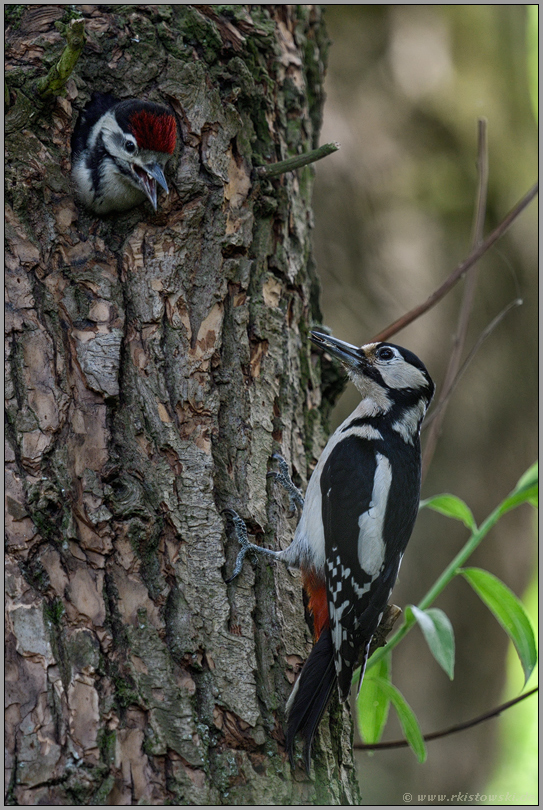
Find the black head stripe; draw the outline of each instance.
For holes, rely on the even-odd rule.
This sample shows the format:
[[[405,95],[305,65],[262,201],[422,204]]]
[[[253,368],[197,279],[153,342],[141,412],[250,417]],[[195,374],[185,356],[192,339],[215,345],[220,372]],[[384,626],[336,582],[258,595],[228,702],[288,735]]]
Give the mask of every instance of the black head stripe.
[[[71,139],[72,157],[82,152],[86,147],[90,131],[102,116],[113,106],[117,103],[117,99],[110,95],[94,92],[88,104],[80,114],[76,123]]]

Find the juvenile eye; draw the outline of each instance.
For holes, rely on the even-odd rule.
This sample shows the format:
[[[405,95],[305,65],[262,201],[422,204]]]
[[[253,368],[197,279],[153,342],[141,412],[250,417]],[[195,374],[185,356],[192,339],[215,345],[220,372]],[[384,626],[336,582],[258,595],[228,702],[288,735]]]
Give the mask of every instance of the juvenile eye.
[[[381,360],[391,360],[395,356],[394,352],[391,348],[385,347],[381,347],[377,352],[377,358]]]
[[[126,140],[128,141],[125,141],[124,147],[127,152],[131,154],[135,152],[136,148],[136,146],[134,142],[130,140]]]

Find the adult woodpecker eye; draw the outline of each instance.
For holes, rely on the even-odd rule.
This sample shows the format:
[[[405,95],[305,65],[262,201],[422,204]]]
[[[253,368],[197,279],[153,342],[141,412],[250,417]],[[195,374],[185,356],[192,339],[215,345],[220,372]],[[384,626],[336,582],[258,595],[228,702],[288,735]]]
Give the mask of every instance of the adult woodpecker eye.
[[[377,359],[387,361],[393,359],[395,355],[394,351],[388,347],[382,347],[376,352]]]
[[[126,140],[124,145],[125,151],[126,151],[130,154],[133,154],[136,150],[136,145],[133,141],[129,140]]]

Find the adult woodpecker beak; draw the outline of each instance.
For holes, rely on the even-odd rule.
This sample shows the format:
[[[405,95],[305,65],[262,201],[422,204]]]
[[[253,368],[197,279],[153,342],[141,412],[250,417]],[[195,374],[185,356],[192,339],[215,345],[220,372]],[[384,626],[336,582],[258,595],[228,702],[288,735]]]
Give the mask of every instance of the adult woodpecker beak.
[[[167,195],[169,191],[163,171],[161,167],[157,162],[152,164],[148,164],[142,167],[132,163],[132,168],[139,184],[151,203],[155,211],[157,210],[157,183],[164,189]]]
[[[367,367],[369,362],[363,347],[359,348],[326,334],[312,330],[310,337],[313,344],[320,347],[327,352],[341,361],[343,365],[350,369],[360,369],[360,366]]]

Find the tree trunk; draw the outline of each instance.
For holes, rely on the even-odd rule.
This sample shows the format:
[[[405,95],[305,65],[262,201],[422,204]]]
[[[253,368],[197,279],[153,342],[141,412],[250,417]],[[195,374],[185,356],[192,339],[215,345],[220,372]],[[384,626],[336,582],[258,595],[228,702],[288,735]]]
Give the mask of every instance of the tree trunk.
[[[24,805],[231,804],[357,804],[359,799],[353,768],[350,717],[336,700],[320,726],[311,779],[299,769],[292,773],[284,752],[284,706],[294,678],[311,645],[298,575],[272,563],[246,561],[239,579],[227,586],[238,543],[228,536],[222,510],[236,508],[260,543],[286,547],[295,523],[285,517],[286,501],[265,478],[273,452],[283,453],[303,489],[324,441],[328,402],[321,401],[320,368],[308,345],[308,326],[319,319],[318,290],[310,250],[312,168],[256,182],[253,166],[276,161],[318,145],[326,39],[318,5],[9,6],[7,48],[7,452],[8,758],[7,803]],[[156,216],[147,204],[115,218],[98,219],[76,206],[70,183],[70,135],[77,115],[94,90],[170,103],[178,118],[182,142],[169,173],[170,196],[161,199]],[[35,85],[58,60],[64,47],[63,28],[74,15],[84,17],[87,43],[62,96],[40,101]]]

